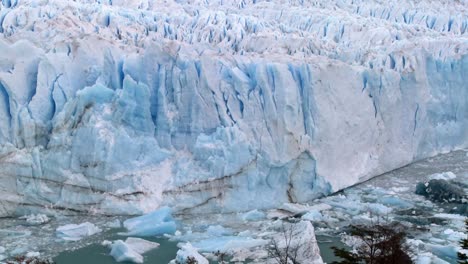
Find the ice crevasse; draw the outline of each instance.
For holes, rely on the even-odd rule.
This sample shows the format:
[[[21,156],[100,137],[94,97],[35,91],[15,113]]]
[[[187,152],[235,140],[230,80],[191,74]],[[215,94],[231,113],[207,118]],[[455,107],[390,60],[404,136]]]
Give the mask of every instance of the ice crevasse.
[[[158,1],[62,1],[2,0],[0,6],[0,169],[0,216],[55,210],[109,214],[140,214],[165,205],[173,207],[176,212],[231,212],[275,207],[285,202],[306,202],[423,158],[468,146],[468,6],[466,1],[359,1],[353,0],[307,1],[254,0]]]

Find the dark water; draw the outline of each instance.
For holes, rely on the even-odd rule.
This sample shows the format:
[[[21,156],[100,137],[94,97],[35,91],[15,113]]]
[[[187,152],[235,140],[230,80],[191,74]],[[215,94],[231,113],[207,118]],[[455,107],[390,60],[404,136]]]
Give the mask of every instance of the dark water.
[[[58,264],[113,264],[117,263],[111,255],[110,257],[110,248],[98,244],[95,244],[72,251],[61,252],[54,260]],[[143,254],[145,263],[160,264],[166,264],[175,258],[178,249],[176,242],[172,242],[162,237],[158,238],[154,237],[144,237],[145,240],[156,242],[160,244],[158,248]],[[114,237],[109,237],[108,240],[115,240],[120,239],[125,240],[125,237],[115,235]],[[130,262],[119,262],[122,263],[132,263]]]
[[[330,263],[334,261],[340,261],[341,259],[335,256],[331,247],[336,246],[334,247],[350,249],[343,242],[342,244],[340,237],[334,236],[316,235],[316,238],[318,242],[318,246],[319,246],[322,259],[325,263]]]

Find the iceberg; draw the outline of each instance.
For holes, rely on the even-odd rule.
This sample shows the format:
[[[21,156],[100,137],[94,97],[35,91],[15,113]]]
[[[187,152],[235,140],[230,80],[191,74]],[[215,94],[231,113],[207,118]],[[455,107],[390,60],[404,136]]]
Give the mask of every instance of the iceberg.
[[[139,254],[135,251],[127,244],[121,240],[116,240],[112,245],[112,249],[110,255],[118,262],[128,262],[139,263],[143,263],[143,256]]]
[[[131,0],[127,1],[53,0],[45,1],[24,0],[0,2],[0,193],[0,217],[57,211],[66,214],[140,215],[168,205],[178,213],[241,212],[274,208],[286,203],[307,202],[424,158],[454,150],[468,148],[468,51],[466,14],[468,9],[465,1],[350,1],[346,0],[306,1],[281,0],[167,1]],[[165,230],[173,230],[173,225],[167,222]]]
[[[172,209],[168,207],[164,207],[145,215],[133,218],[128,219],[123,222],[123,226],[129,231],[125,233],[119,233],[120,235],[131,236],[155,236],[167,234],[174,234],[176,231],[176,224],[171,214],[172,213]]]
[[[76,241],[80,240],[85,237],[93,235],[103,231],[94,225],[94,224],[87,222],[79,224],[69,224],[62,226],[61,226],[56,229],[56,233],[57,237],[67,241]]]

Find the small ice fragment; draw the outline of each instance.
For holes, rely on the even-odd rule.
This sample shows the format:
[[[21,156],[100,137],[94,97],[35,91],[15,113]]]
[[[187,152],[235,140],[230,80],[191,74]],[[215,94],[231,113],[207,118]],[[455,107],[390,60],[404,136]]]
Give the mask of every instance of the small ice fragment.
[[[29,252],[26,254],[26,258],[30,258],[39,257],[40,255],[40,253],[38,252]]]
[[[314,221],[312,222],[322,221],[323,217],[323,216],[319,211],[315,210],[311,210],[311,211],[307,213],[301,217],[303,220]]]
[[[159,247],[160,244],[155,242],[149,241],[140,238],[130,237],[125,240],[126,244],[132,249],[139,254],[143,254],[149,251]]]
[[[50,220],[46,215],[42,214],[36,214],[38,215],[30,214],[32,215],[25,216],[26,220],[26,222],[30,225],[39,225],[44,224],[50,221]]]
[[[266,218],[266,214],[264,212],[257,210],[252,210],[242,215],[242,219],[245,221],[257,221],[262,220]]]
[[[456,176],[453,172],[449,171],[448,172],[438,173],[433,174],[429,176],[429,179],[432,180],[448,180],[455,179],[456,177]]]
[[[112,242],[108,240],[105,240],[101,242],[102,247],[103,246],[110,247],[112,244]]]
[[[233,232],[231,230],[227,229],[220,225],[217,225],[213,226],[209,226],[207,230],[207,234],[211,235],[212,236],[217,236],[232,235]]]
[[[112,221],[107,223],[106,226],[110,228],[121,228],[122,225],[120,220],[118,219],[116,219]]]

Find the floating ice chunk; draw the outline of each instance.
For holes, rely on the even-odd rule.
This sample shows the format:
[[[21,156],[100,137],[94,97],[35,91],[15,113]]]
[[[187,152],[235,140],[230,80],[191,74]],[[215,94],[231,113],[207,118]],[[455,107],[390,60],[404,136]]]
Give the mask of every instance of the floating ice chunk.
[[[429,176],[429,179],[432,180],[451,180],[456,178],[456,176],[453,172],[449,171],[448,172],[438,173],[433,174]]]
[[[0,246],[0,254],[3,254],[6,250],[4,247]]]
[[[172,213],[172,209],[168,207],[163,207],[153,212],[142,216],[129,219],[123,222],[123,226],[129,231],[126,233],[119,233],[120,235],[133,236],[154,236],[166,234],[174,234],[176,230],[176,225],[171,214]]]
[[[126,261],[136,263],[143,263],[143,256],[138,253],[127,244],[121,240],[116,240],[112,245],[112,247],[110,255],[118,262],[122,262]]]
[[[21,246],[23,247],[18,247],[11,251],[10,254],[12,256],[16,256],[25,254],[28,250],[28,247],[26,246]]]
[[[451,229],[445,229],[443,233],[447,240],[454,242],[457,242],[467,237],[466,236],[463,232],[461,232],[455,231]]]
[[[206,233],[211,236],[219,236],[232,235],[232,230],[224,228],[224,227],[220,225],[217,225],[213,226],[209,226]]]
[[[429,248],[431,252],[440,258],[446,259],[450,259],[454,261],[458,260],[457,259],[457,251],[456,247],[448,245],[446,246],[431,244],[426,244],[427,248]]]
[[[401,208],[409,208],[413,206],[413,204],[407,201],[401,199],[395,196],[385,196],[383,197],[379,197],[378,200],[381,203],[385,205],[390,206]]]
[[[175,262],[170,262],[173,263],[187,263],[187,258],[191,257],[195,259],[196,260],[198,264],[207,264],[209,263],[207,259],[200,254],[199,254],[198,250],[189,243],[188,243],[181,245],[181,249],[178,250]]]
[[[101,232],[101,229],[100,229],[93,224],[88,222],[83,223],[78,225],[76,224],[70,224],[63,226],[58,227],[56,230],[56,235],[60,238],[70,241],[76,241],[81,239],[87,236],[90,236],[95,234]]]
[[[140,238],[130,237],[125,240],[126,244],[132,249],[139,254],[143,254],[151,250],[158,248],[160,244],[158,243],[142,239]]]
[[[245,221],[257,221],[262,220],[266,218],[266,214],[263,212],[256,209],[251,211],[250,211],[242,215],[242,219]]]
[[[30,225],[39,225],[44,224],[50,221],[50,220],[46,215],[42,214],[36,214],[38,215],[30,214],[32,215],[25,216],[26,220],[26,222]]]
[[[305,205],[292,203],[284,203],[280,208],[280,209],[288,211],[296,214],[303,213],[304,213],[310,210],[310,207]]]
[[[0,229],[0,237],[11,237],[9,238],[15,237],[19,237],[17,238],[29,236],[31,235],[31,231],[26,230],[20,231],[16,230]]]
[[[315,210],[311,210],[306,214],[301,217],[303,220],[314,221],[312,222],[321,221],[323,220],[323,216],[319,211]]]
[[[0,255],[0,261],[7,259],[6,258],[6,256],[1,254]]]
[[[371,212],[378,215],[385,215],[389,214],[392,210],[392,209],[382,204],[372,203],[368,203],[370,204],[366,204],[366,208]]]
[[[105,240],[101,242],[101,245],[107,247],[111,248],[112,244],[112,242],[108,240]]]
[[[391,190],[392,191],[396,193],[408,192],[407,191],[411,189],[408,187],[392,187]]]
[[[194,246],[203,252],[218,252],[216,251],[225,252],[230,252],[235,251],[241,249],[246,249],[266,245],[267,241],[263,239],[254,239],[249,237],[229,236],[224,236],[220,237],[217,237],[205,239],[199,241],[194,243]]]
[[[456,214],[439,213],[437,214],[435,214],[434,217],[444,219],[457,220],[461,220],[462,222],[465,218],[464,216]]]
[[[425,253],[418,253],[418,255],[417,255],[414,263],[417,264],[449,264],[449,263],[445,261],[438,258],[432,254],[428,252],[423,252]]]
[[[116,219],[112,221],[107,223],[106,226],[110,228],[121,228],[122,224],[120,220],[118,219]]]
[[[39,257],[40,255],[40,253],[38,252],[29,252],[25,255],[27,259],[28,258],[32,258]]]

